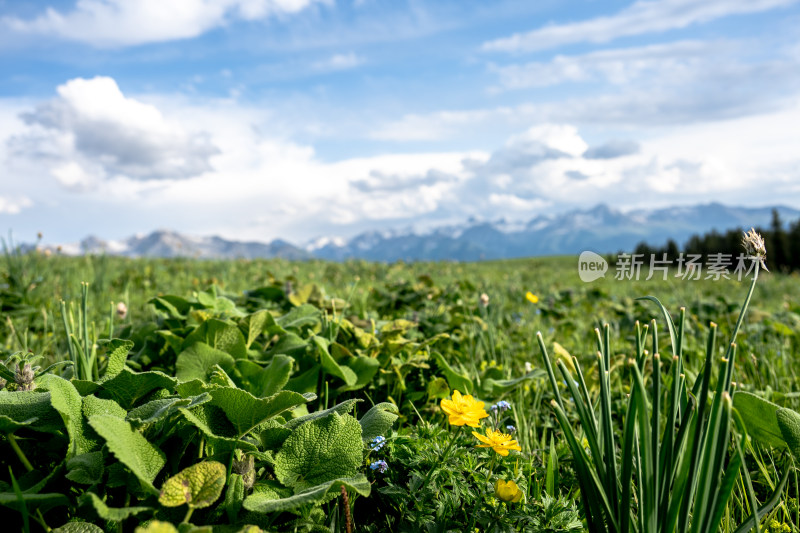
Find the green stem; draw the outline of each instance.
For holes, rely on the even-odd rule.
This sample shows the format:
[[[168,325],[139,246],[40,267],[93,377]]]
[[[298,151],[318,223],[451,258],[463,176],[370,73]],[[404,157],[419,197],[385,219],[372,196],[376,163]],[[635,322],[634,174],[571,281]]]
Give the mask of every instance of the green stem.
[[[47,533],[48,533],[53,530],[46,524],[46,523],[43,517],[40,509],[36,509],[36,514],[38,515],[33,517],[36,521],[40,523]]]
[[[28,472],[35,470],[19,446],[13,434],[7,434],[8,440],[12,448],[20,459],[23,464]]]
[[[188,523],[189,520],[192,514],[194,509],[193,507],[189,507],[187,512],[182,522],[183,523]]]

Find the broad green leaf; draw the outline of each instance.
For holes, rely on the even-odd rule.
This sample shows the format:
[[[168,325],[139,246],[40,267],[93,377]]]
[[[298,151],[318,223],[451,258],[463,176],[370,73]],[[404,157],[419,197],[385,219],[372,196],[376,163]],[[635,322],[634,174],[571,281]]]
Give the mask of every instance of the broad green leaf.
[[[237,388],[236,384],[230,377],[227,372],[218,365],[216,364],[209,370],[208,384],[215,388],[219,387],[226,388]]]
[[[176,377],[183,382],[198,379],[204,382],[208,381],[208,374],[214,365],[218,365],[222,368],[227,371],[232,369],[234,365],[234,358],[229,354],[220,350],[213,348],[207,344],[198,342],[188,347],[179,354],[176,361]]]
[[[273,356],[278,354],[291,355],[295,353],[305,351],[308,344],[308,342],[296,334],[290,331],[282,334],[278,340],[274,345],[270,346],[266,354],[267,357]]]
[[[84,417],[89,418],[96,415],[111,415],[121,419],[125,418],[127,414],[126,410],[113,400],[98,398],[94,396],[87,396],[82,398],[82,412]]]
[[[340,494],[342,485],[348,490],[363,496],[369,496],[371,486],[365,475],[359,474],[353,477],[346,477],[334,479],[308,488],[288,497],[277,498],[272,494],[264,492],[255,492],[246,498],[243,505],[246,510],[265,514],[286,511],[291,511],[306,506],[312,506],[324,503]]]
[[[334,413],[342,415],[350,413],[358,402],[363,401],[359,399],[349,399],[336,405],[331,408],[313,413],[287,421],[285,425],[286,429],[293,429],[307,422],[322,418]]]
[[[243,436],[261,422],[299,405],[307,403],[311,399],[298,393],[289,391],[283,391],[266,398],[257,398],[246,391],[240,389],[226,388],[220,388],[210,391],[212,397],[211,404],[222,409],[235,428],[239,436]]]
[[[744,391],[737,391],[733,398],[733,406],[741,416],[749,435],[765,444],[775,447],[785,447],[786,443],[780,427],[778,423],[777,412],[781,407],[760,397]]]
[[[349,368],[356,374],[356,381],[351,385],[342,387],[338,390],[348,391],[361,389],[371,382],[380,367],[380,361],[375,358],[364,356],[355,356],[347,359],[344,363],[343,368]]]
[[[545,369],[535,369],[530,372],[518,378],[497,380],[498,379],[488,378],[481,383],[481,389],[486,391],[489,396],[496,397],[509,392],[522,383],[526,381],[545,377],[547,375]]]
[[[0,492],[0,505],[11,508],[18,512],[21,512],[21,505],[19,499],[20,495],[24,501],[26,507],[29,512],[39,509],[40,511],[44,512],[55,507],[65,506],[69,506],[69,500],[65,495],[58,493],[34,494],[22,494],[18,495],[13,492]]]
[[[351,386],[355,384],[357,377],[354,371],[348,367],[339,365],[329,353],[329,344],[327,340],[315,335],[312,339],[317,348],[317,352],[320,358],[320,362],[324,370],[329,374],[343,380],[347,386]]]
[[[0,415],[8,418],[12,422],[5,422],[6,426],[10,427],[16,424],[24,425],[31,429],[42,432],[54,433],[64,429],[63,421],[58,412],[52,407],[49,392],[43,392],[35,391],[0,391]]]
[[[463,394],[471,394],[473,391],[473,383],[469,378],[455,371],[439,352],[433,352],[432,354],[451,389],[456,390]]]
[[[28,419],[18,421],[13,419],[6,415],[0,415],[0,433],[12,433],[18,429],[35,423],[38,419],[38,417],[32,417]]]
[[[292,329],[298,330],[304,326],[313,325],[319,323],[321,316],[321,311],[315,306],[308,304],[304,304],[290,310],[287,314],[276,319],[275,321],[278,325],[287,330]]]
[[[125,367],[119,374],[102,384],[103,391],[125,409],[131,409],[137,401],[144,397],[154,390],[163,388],[171,391],[177,383],[176,379],[157,371],[152,371],[137,373]]]
[[[245,345],[248,350],[256,340],[264,331],[268,324],[275,324],[273,317],[266,309],[262,309],[245,317],[239,321],[239,327],[245,338]]]
[[[131,410],[127,413],[126,420],[139,424],[151,424],[167,418],[173,414],[178,412],[179,408],[192,408],[207,402],[211,400],[211,396],[207,393],[203,393],[199,395],[186,398],[169,398],[153,400]]]
[[[159,497],[159,503],[166,507],[173,507],[185,504],[192,508],[202,508],[207,507],[214,503],[220,496],[226,480],[226,467],[221,463],[214,461],[206,461],[186,468],[174,476],[170,477],[163,485]]]
[[[215,318],[211,318],[200,325],[190,334],[186,338],[183,344],[184,349],[189,347],[198,342],[203,343],[213,348],[229,354],[236,359],[246,357],[247,349],[246,343],[243,335],[239,328],[235,325]]]
[[[437,377],[429,382],[427,388],[427,393],[430,398],[440,399],[444,399],[450,397],[450,389],[446,380],[441,377]]]
[[[104,467],[103,453],[99,451],[96,452],[84,453],[67,460],[66,465],[69,472],[64,476],[76,483],[91,485],[99,482],[102,478]]]
[[[776,414],[777,422],[784,440],[792,454],[796,460],[800,459],[800,414],[788,408],[779,408]]]
[[[241,378],[243,388],[259,398],[272,395],[282,390],[289,380],[294,364],[294,359],[286,355],[276,354],[265,368],[250,360],[236,360],[236,371]]]
[[[105,372],[101,381],[106,381],[112,378],[121,372],[125,365],[129,353],[133,348],[134,344],[131,340],[113,339],[105,343],[106,356],[108,361]]]
[[[101,528],[94,524],[86,522],[67,522],[66,524],[52,530],[52,533],[104,533]]]
[[[362,428],[362,440],[369,441],[378,436],[383,436],[390,432],[393,424],[398,417],[399,413],[397,406],[388,402],[384,402],[375,405],[360,418],[359,422]]]
[[[213,440],[218,444],[230,449],[241,449],[247,451],[257,451],[257,447],[249,442],[239,439],[235,429],[222,410],[207,403],[192,409],[180,409],[182,416],[192,425],[200,430],[208,439]]]
[[[316,392],[319,379],[319,373],[321,370],[321,365],[316,364],[299,374],[289,379],[285,387],[286,389],[301,393],[311,393]]]
[[[283,484],[299,491],[342,477],[354,476],[363,461],[363,446],[361,436],[362,430],[357,420],[351,416],[333,413],[327,416],[305,423],[296,428],[286,440],[276,455],[274,468],[276,477]]]
[[[91,451],[94,447],[92,442],[87,436],[89,429],[82,415],[82,398],[73,385],[68,381],[52,373],[41,376],[39,383],[50,391],[51,404],[60,414],[68,433],[70,441],[67,459]]]
[[[96,415],[89,418],[89,423],[95,431],[105,439],[109,450],[115,455],[117,459],[130,469],[142,483],[146,487],[154,493],[157,492],[153,485],[153,481],[166,462],[165,454],[157,447],[151,443],[140,433],[133,430],[128,422],[112,415]]]

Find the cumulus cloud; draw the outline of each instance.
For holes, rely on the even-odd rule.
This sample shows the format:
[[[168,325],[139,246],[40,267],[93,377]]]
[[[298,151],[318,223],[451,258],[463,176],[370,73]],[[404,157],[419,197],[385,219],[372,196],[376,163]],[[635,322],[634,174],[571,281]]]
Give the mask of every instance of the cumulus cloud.
[[[517,52],[527,52],[550,49],[565,45],[584,42],[599,43],[608,42],[621,37],[668,31],[706,22],[727,16],[761,12],[793,4],[797,0],[707,0],[700,2],[693,0],[640,0],[613,15],[599,17],[583,21],[561,24],[553,24],[525,33],[519,33],[484,43],[482,49],[486,51]]]
[[[325,60],[317,62],[312,65],[315,71],[336,71],[353,69],[361,65],[365,62],[364,58],[352,52],[344,54],[335,54]]]
[[[20,213],[22,210],[32,206],[33,202],[28,198],[24,196],[14,197],[10,197],[0,196],[0,214],[14,215]]]
[[[74,79],[58,87],[58,97],[40,105],[20,116],[29,127],[28,131],[11,139],[11,150],[15,154],[50,162],[53,176],[64,186],[76,190],[84,190],[101,180],[116,176],[137,180],[168,179],[185,179],[211,170],[210,158],[220,151],[209,141],[208,134],[188,132],[180,124],[166,118],[157,107],[125,96],[112,78],[99,77],[91,79]]]
[[[79,0],[71,11],[63,12],[50,8],[32,20],[7,17],[0,19],[0,27],[5,27],[7,31],[26,34],[52,35],[97,46],[122,46],[195,37],[213,28],[221,26],[234,19],[254,20],[276,15],[297,13],[314,4],[328,4],[331,0],[172,0],[165,2],[161,0]]]
[[[640,146],[637,142],[629,140],[610,140],[605,143],[589,148],[583,153],[583,157],[587,159],[610,159],[635,154],[640,151]]]

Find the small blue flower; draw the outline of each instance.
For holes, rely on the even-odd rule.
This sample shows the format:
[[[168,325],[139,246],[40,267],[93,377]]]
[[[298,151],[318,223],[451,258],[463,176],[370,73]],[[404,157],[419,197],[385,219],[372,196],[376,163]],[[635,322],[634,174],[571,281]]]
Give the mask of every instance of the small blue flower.
[[[503,412],[511,408],[511,406],[509,402],[502,400],[504,401],[500,401],[496,404],[500,411],[501,412]]]
[[[506,428],[509,434],[513,435],[516,431],[516,430],[515,426],[511,425],[507,425]]]
[[[371,440],[369,446],[370,450],[374,451],[378,451],[386,444],[386,439],[382,436],[378,436]]]
[[[491,411],[496,413],[497,412],[499,407],[498,406],[497,404],[493,404],[490,408]]]
[[[377,470],[379,473],[383,473],[388,469],[388,465],[386,461],[382,460],[378,460],[370,464],[370,468],[373,470]]]

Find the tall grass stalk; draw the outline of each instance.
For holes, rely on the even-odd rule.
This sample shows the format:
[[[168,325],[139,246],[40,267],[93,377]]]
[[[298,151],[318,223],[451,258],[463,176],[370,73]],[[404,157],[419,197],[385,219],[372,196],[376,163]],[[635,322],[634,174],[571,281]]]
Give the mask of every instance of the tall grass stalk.
[[[551,404],[571,451],[581,491],[587,524],[591,532],[636,533],[706,533],[718,530],[741,470],[750,515],[736,531],[759,530],[758,521],[775,506],[788,479],[789,467],[766,503],[758,508],[749,474],[744,465],[742,443],[746,438],[745,428],[734,414],[732,402],[735,386],[732,381],[736,351],[735,341],[757,283],[759,262],[754,262],[754,275],[723,358],[716,358],[716,325],[712,323],[706,345],[706,356],[702,373],[691,388],[687,387],[683,366],[685,309],[681,309],[677,327],[665,307],[653,296],[644,297],[658,306],[664,318],[671,342],[672,355],[668,368],[662,368],[655,320],[650,324],[651,356],[645,349],[649,329],[636,324],[635,355],[626,362],[630,390],[620,432],[613,414],[610,381],[611,355],[610,328],[606,324],[602,331],[596,329],[599,396],[593,403],[576,358],[571,359],[578,375],[574,378],[562,360],[556,362],[568,389],[588,444],[589,454],[581,444],[567,417],[565,404],[541,334],[537,338],[554,395]],[[644,378],[647,361],[653,366],[649,386]],[[711,394],[712,371],[717,368],[717,386]],[[739,435],[732,429],[735,417]]]

